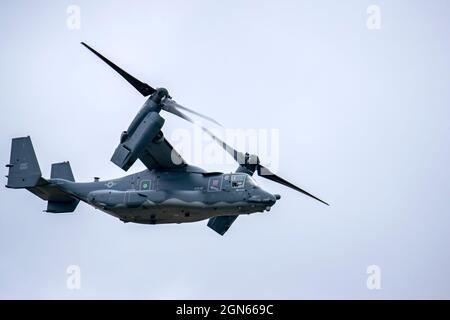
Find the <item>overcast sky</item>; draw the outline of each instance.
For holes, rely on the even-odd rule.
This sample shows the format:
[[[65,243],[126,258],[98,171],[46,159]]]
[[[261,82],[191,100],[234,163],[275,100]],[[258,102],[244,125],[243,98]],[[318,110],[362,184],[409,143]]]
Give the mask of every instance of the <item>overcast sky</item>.
[[[330,208],[280,185],[256,178],[263,189],[283,195],[269,213],[239,217],[223,238],[208,228],[205,221],[179,225],[129,225],[82,203],[71,216],[43,213],[46,203],[25,190],[0,190],[0,298],[163,298],[450,298],[449,204],[450,64],[449,52],[450,6],[448,1],[228,1],[179,1],[26,1],[0,2],[0,102],[1,162],[9,163],[11,137],[31,135],[43,175],[49,177],[51,163],[70,160],[77,181],[118,177],[125,173],[109,161],[121,134],[145,100],[135,90],[78,43],[83,40],[144,81],[156,87],[166,86],[178,102],[217,119],[227,128],[279,130],[279,174],[331,203]],[[180,129],[193,131],[192,126],[166,113],[164,131],[168,139]],[[373,264],[381,269],[381,290],[368,290],[366,269]],[[81,267],[81,289],[69,290],[66,284],[70,264]],[[381,29],[367,28],[367,8],[374,3],[381,12]],[[76,29],[66,9],[73,3],[81,10],[80,29]],[[209,170],[232,171],[236,166],[193,163]],[[145,169],[138,162],[129,172]]]

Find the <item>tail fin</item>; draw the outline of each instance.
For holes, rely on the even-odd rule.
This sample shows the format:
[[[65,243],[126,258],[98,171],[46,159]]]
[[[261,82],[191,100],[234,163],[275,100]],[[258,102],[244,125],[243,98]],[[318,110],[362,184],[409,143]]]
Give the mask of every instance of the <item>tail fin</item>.
[[[27,188],[36,186],[41,178],[41,172],[33,147],[30,137],[23,137],[12,139],[10,162],[7,166],[9,169],[7,187],[10,188]]]
[[[51,177],[52,179],[57,178],[59,178],[74,182],[75,181],[71,168],[70,164],[67,160],[66,162],[56,163],[52,164],[51,171]]]
[[[80,201],[62,190],[52,182],[42,178],[39,166],[30,137],[26,137],[16,138],[12,139],[11,155],[10,162],[7,166],[9,168],[8,181],[6,187],[11,188],[25,188],[42,199],[48,202],[46,211],[54,213],[73,212]],[[51,178],[59,178],[74,182],[74,177],[69,162],[58,163],[52,164],[51,174]]]
[[[79,202],[79,200],[72,197],[64,193],[56,192],[49,195],[48,199],[47,212],[58,213],[62,213],[73,212],[76,208]],[[59,178],[74,182],[75,180],[71,168],[70,164],[67,160],[66,162],[56,163],[52,164],[51,171],[51,179]]]

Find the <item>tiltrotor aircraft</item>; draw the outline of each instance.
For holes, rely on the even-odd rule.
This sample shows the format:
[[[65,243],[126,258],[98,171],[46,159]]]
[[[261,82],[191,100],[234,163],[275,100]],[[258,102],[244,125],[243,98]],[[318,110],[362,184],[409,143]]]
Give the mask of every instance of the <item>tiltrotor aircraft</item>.
[[[268,211],[280,197],[264,190],[258,186],[252,176],[255,172],[260,176],[294,189],[323,203],[327,203],[274,174],[260,163],[258,156],[239,152],[215,136],[207,128],[201,127],[240,164],[234,173],[209,172],[197,167],[187,164],[166,139],[161,130],[165,121],[160,114],[161,110],[174,114],[188,121],[193,121],[180,110],[184,110],[213,121],[214,120],[180,105],[173,100],[165,88],[156,89],[138,80],[117,66],[83,42],[82,44],[117,72],[144,96],[148,98],[127,129],[120,137],[120,142],[110,161],[126,171],[139,159],[146,166],[147,170],[120,178],[102,181],[96,178],[93,182],[82,183],[75,181],[69,162],[52,163],[50,179],[43,179],[30,137],[13,138],[6,188],[25,188],[48,203],[46,212],[57,213],[73,212],[81,200],[125,222],[148,224],[179,223],[192,222],[209,219],[208,226],[222,236],[239,215]]]

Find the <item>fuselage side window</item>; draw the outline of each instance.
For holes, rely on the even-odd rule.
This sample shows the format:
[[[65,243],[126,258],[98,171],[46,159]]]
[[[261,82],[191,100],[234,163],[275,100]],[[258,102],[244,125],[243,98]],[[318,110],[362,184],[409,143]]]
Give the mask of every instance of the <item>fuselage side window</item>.
[[[208,187],[208,191],[214,192],[219,191],[220,191],[221,187],[221,177],[213,177],[209,179]]]
[[[140,189],[143,190],[150,190],[152,189],[152,185],[151,180],[141,180],[140,185]]]

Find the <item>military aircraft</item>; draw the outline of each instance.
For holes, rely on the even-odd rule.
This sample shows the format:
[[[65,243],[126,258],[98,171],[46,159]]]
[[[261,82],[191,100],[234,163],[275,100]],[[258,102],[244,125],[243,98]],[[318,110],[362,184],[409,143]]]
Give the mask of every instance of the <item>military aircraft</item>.
[[[18,189],[25,188],[48,203],[45,212],[56,213],[65,213],[74,212],[80,200],[125,222],[148,224],[183,223],[209,219],[207,226],[223,236],[239,215],[268,211],[281,196],[266,191],[259,187],[252,176],[255,172],[260,176],[289,187],[328,205],[323,201],[273,173],[261,164],[258,156],[237,151],[202,126],[200,127],[225,149],[240,165],[234,173],[209,172],[187,163],[169,143],[161,130],[165,121],[160,114],[161,110],[174,114],[188,121],[194,121],[180,110],[183,110],[217,123],[215,120],[182,106],[173,100],[165,88],[156,89],[132,76],[86,44],[81,43],[118,73],[145,97],[149,97],[126,130],[121,134],[120,141],[110,161],[126,171],[139,159],[146,167],[144,171],[115,179],[102,181],[97,178],[92,182],[75,182],[69,162],[54,163],[51,167],[51,174],[49,180],[43,177],[29,136],[12,139],[10,163],[6,165],[9,169],[7,187]]]

